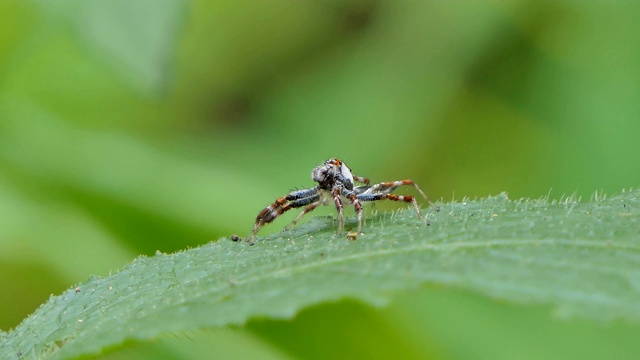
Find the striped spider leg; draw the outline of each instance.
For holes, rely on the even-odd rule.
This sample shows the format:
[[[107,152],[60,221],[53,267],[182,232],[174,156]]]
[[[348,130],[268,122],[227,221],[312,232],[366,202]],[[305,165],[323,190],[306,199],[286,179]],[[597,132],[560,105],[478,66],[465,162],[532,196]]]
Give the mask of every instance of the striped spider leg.
[[[424,218],[421,213],[415,197],[410,195],[400,195],[392,194],[392,192],[400,186],[413,186],[429,205],[434,208],[435,212],[440,210],[419,187],[416,183],[409,179],[379,183],[372,186],[361,186],[354,189],[357,199],[361,202],[382,200],[386,199],[394,201],[411,202],[416,213],[421,220],[425,222],[425,225],[429,225],[429,221]],[[361,223],[359,220],[358,229],[358,233],[361,233]]]
[[[261,211],[258,215],[255,222],[252,233],[247,242],[253,245],[254,243],[255,236],[263,225],[270,223],[285,212],[293,208],[298,208],[303,206],[307,206],[294,222],[298,220],[304,213],[311,211],[321,203],[321,197],[318,186],[313,188],[304,189],[294,191],[285,196],[279,198],[273,203]]]

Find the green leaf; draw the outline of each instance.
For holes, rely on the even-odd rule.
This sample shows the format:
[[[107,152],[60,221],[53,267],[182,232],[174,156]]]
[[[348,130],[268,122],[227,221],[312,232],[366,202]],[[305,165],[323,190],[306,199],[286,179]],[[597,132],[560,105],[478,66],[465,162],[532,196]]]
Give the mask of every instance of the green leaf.
[[[576,317],[589,320],[640,322],[640,216],[640,191],[635,190],[609,198],[596,194],[589,202],[580,202],[569,196],[558,201],[538,200],[509,200],[505,194],[485,199],[442,204],[440,213],[430,214],[431,227],[424,227],[410,209],[373,216],[366,223],[365,234],[352,241],[337,235],[331,218],[316,218],[295,230],[268,237],[251,246],[226,239],[174,254],[139,258],[118,273],[105,278],[94,278],[52,298],[10,333],[0,334],[0,358],[11,358],[21,353],[24,358],[69,358],[92,354],[117,346],[127,340],[154,338],[163,333],[242,324],[257,317],[288,318],[310,305],[349,297],[375,305],[382,305],[395,295],[429,284],[474,291],[496,299],[522,304],[549,305],[555,315],[567,318]],[[346,227],[355,225],[352,218]]]

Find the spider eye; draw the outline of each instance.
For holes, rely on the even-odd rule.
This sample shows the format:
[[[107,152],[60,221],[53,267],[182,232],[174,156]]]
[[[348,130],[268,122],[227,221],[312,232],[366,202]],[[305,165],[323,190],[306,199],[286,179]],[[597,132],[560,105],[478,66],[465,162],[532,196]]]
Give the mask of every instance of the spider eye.
[[[330,159],[326,161],[323,163],[326,165],[340,166],[342,163],[342,161],[338,159]]]

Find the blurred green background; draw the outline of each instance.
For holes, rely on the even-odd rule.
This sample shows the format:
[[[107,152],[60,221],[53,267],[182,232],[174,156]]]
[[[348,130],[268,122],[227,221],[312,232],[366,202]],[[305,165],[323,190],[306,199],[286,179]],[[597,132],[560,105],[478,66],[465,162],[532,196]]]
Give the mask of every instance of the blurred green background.
[[[237,233],[247,235],[259,210],[293,188],[311,187],[310,170],[329,157],[345,159],[356,174],[378,181],[412,178],[434,199],[451,200],[507,192],[513,198],[577,194],[587,198],[595,191],[614,193],[640,184],[640,42],[637,38],[640,3],[635,1],[601,2],[555,1],[418,1],[346,0],[305,1],[287,0],[220,1],[126,0],[98,1],[7,1],[0,4],[0,329],[9,330],[50,296],[93,275],[108,275],[141,254],[175,251]],[[487,323],[457,316],[460,302],[504,324],[502,343],[523,344],[519,348],[536,349],[534,340],[516,332],[544,321],[548,328],[569,327],[552,336],[570,350],[583,327],[570,324],[557,325],[545,310],[511,309],[468,294],[452,294],[432,289],[408,297],[407,301],[433,296],[453,299],[429,305],[429,325],[402,313],[402,305],[379,310],[348,302],[311,308],[294,321],[259,320],[247,327],[162,340],[110,356],[188,358],[227,348],[226,357],[245,356],[249,348],[262,357],[319,356],[312,345],[286,340],[283,334],[317,327],[314,316],[361,325],[349,333],[326,324],[311,339],[343,350],[355,345],[343,338],[355,335],[375,340],[378,357],[400,347],[406,357],[464,358],[470,354],[492,354],[487,358],[534,358],[515,352],[491,353],[491,341],[469,340],[464,331],[446,331],[453,323],[478,335]],[[280,230],[295,214],[264,229],[264,234]],[[409,340],[398,333],[399,329],[418,329]],[[397,204],[378,204],[376,209],[397,209]],[[325,207],[318,214],[334,213]],[[603,333],[597,324],[592,333]]]

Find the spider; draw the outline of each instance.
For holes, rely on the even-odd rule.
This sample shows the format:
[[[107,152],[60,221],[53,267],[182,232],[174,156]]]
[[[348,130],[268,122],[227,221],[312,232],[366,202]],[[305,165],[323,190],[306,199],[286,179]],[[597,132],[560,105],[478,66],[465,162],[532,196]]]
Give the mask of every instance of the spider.
[[[251,234],[247,242],[252,245],[259,230],[266,224],[270,223],[285,212],[294,208],[304,207],[304,209],[287,228],[295,226],[304,215],[314,210],[320,205],[326,205],[330,200],[335,204],[338,214],[338,233],[342,234],[344,229],[343,218],[343,198],[347,198],[354,207],[357,214],[358,226],[356,234],[362,234],[362,216],[363,212],[361,202],[373,201],[386,199],[396,201],[411,202],[419,218],[429,226],[428,221],[423,218],[416,200],[412,195],[397,195],[390,193],[400,186],[407,185],[413,186],[427,202],[431,206],[437,211],[440,210],[429,199],[425,193],[410,179],[397,181],[383,182],[370,186],[370,179],[353,175],[350,169],[343,161],[334,158],[327,160],[320,166],[315,167],[311,174],[312,180],[318,183],[315,187],[293,191],[288,194],[277,199],[258,214]],[[354,181],[365,184],[354,188]]]

